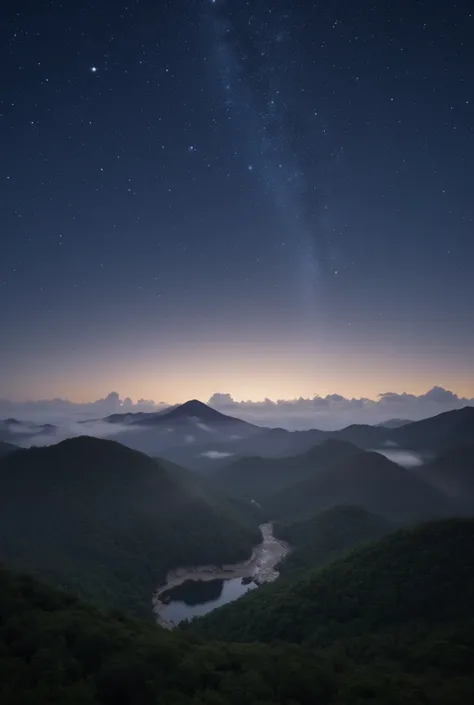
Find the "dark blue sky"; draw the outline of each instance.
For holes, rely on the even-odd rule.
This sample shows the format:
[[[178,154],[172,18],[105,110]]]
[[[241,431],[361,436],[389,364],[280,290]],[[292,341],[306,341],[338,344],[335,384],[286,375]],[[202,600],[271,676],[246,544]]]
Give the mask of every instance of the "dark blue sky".
[[[125,395],[174,401],[228,391],[236,398],[288,397],[332,393],[372,397],[388,390],[418,393],[437,383],[466,395],[473,395],[474,213],[474,11],[471,2],[437,3],[409,0],[378,2],[335,0],[322,2],[213,0],[58,2],[22,0],[2,4],[0,11],[1,82],[0,101],[1,331],[0,395],[18,399],[61,396],[77,400],[94,398],[116,388]]]

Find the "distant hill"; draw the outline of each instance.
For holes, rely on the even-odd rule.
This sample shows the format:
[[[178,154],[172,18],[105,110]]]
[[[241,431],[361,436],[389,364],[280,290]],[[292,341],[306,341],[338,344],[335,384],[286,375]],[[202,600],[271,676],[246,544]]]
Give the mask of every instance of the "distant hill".
[[[357,447],[349,443],[329,440],[315,446],[304,454],[274,459],[262,458],[242,458],[217,471],[212,477],[216,485],[231,493],[264,502],[269,493],[282,489],[314,475],[315,473],[332,465],[336,462],[359,452]]]
[[[18,446],[5,442],[0,441],[0,458],[5,457],[15,451],[18,450]]]
[[[234,603],[223,607],[193,623],[192,630],[209,638],[268,642],[279,640],[325,647],[339,640],[355,639],[361,635],[378,634],[383,635],[390,631],[392,644],[396,643],[398,631],[410,629],[412,640],[424,630],[436,631],[436,625],[455,624],[474,619],[474,519],[452,519],[398,531],[319,570],[308,573],[301,579],[289,584],[275,584],[250,593]]]
[[[391,439],[401,448],[422,451],[441,452],[448,449],[472,443],[474,436],[474,407],[464,407],[464,408],[447,412],[419,421],[410,423],[392,431]]]
[[[156,417],[155,421],[159,423],[166,423],[174,421],[186,421],[190,419],[197,419],[202,422],[223,424],[236,423],[236,422],[247,425],[251,425],[244,421],[224,414],[203,403],[195,399],[186,402],[167,411]]]
[[[380,423],[378,426],[391,429],[396,428],[412,423],[412,420],[406,419],[394,418]]]
[[[150,458],[115,442],[80,436],[50,447],[21,450],[0,460],[0,560],[13,567],[30,572],[64,586],[101,604],[123,608],[132,612],[150,616],[152,594],[169,569],[188,565],[227,562],[247,558],[260,537],[257,525],[239,514],[236,508],[186,476],[171,471]]]
[[[364,451],[360,451],[328,467],[323,467],[308,478],[274,493],[266,499],[265,507],[270,516],[275,519],[287,519],[313,515],[317,510],[340,505],[358,505],[393,522],[406,523],[431,519],[456,513],[451,503],[434,487],[410,471],[394,463],[379,453]]]
[[[108,416],[102,419],[105,422],[113,424],[132,424],[147,419],[153,420],[152,419],[169,411],[171,407],[167,407],[155,412],[139,412],[117,413]],[[85,424],[90,422],[87,420],[79,422]]]
[[[336,431],[330,432],[329,436],[332,438],[352,443],[363,449],[377,448],[384,445],[390,441],[391,435],[391,429],[380,426],[373,426],[365,424],[355,424]]]
[[[208,466],[212,464],[212,458],[217,452],[217,458],[223,452],[225,458],[231,457],[232,451],[220,451],[222,444],[230,443],[259,434],[266,430],[239,419],[224,415],[198,400],[192,400],[181,405],[152,414],[144,413],[108,416],[104,421],[116,426],[120,424],[123,428],[114,435],[115,439],[127,446],[153,456],[160,456],[172,461],[192,467]]]
[[[432,461],[417,468],[417,474],[457,501],[466,511],[474,512],[474,444],[448,450]]]
[[[309,519],[290,523],[276,523],[274,527],[275,535],[289,543],[292,549],[279,567],[280,574],[285,577],[297,575],[331,561],[353,548],[377,540],[394,529],[393,525],[381,517],[367,511],[360,507],[350,505],[333,507],[321,511]]]
[[[57,427],[50,423],[41,424],[30,422],[26,422],[20,421],[14,418],[9,418],[0,421],[0,442],[16,445],[17,442],[21,442],[24,445],[34,443],[36,437],[51,436],[52,441]]]
[[[229,458],[255,457],[270,458],[289,457],[304,454],[315,446],[329,440],[351,443],[364,450],[373,450],[414,451],[426,457],[433,457],[445,450],[469,443],[474,436],[474,408],[467,407],[463,409],[448,412],[420,421],[414,422],[397,419],[379,425],[355,424],[336,431],[323,431],[316,429],[305,431],[288,431],[282,428],[268,429],[250,425],[246,427],[239,424],[237,418],[231,433],[222,433],[222,426],[212,439],[201,435],[196,440],[196,445],[185,448],[174,445],[172,449],[164,448],[164,454],[171,459],[197,469],[218,467],[227,463]],[[218,452],[211,456],[215,459],[210,462],[206,452],[211,449]]]
[[[158,424],[163,424],[193,420],[198,420],[202,422],[219,423],[234,423],[236,422],[251,426],[244,421],[221,413],[204,403],[194,399],[186,402],[182,404],[169,407],[156,412],[142,412],[110,415],[102,420],[111,423],[118,423],[137,424],[141,426],[152,426]]]

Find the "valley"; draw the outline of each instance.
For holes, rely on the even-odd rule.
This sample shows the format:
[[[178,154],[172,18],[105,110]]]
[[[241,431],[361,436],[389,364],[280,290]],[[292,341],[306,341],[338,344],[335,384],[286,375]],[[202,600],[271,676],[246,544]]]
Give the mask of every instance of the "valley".
[[[205,582],[222,583],[221,588],[230,583],[233,589],[227,591],[217,599],[198,602],[196,606],[212,604],[213,609],[236,599],[246,592],[250,585],[257,586],[277,579],[279,575],[277,567],[289,552],[290,548],[286,542],[274,536],[272,523],[266,523],[259,526],[262,536],[262,542],[255,547],[249,560],[233,564],[226,564],[219,566],[200,566],[189,568],[179,568],[170,572],[164,585],[159,587],[153,598],[153,608],[159,624],[166,628],[172,628],[177,625],[168,615],[175,610],[169,610],[169,601],[163,599],[165,595],[170,596],[177,587],[189,582]],[[182,618],[191,618],[196,615],[210,611],[210,609],[182,609]]]
[[[167,412],[108,420],[122,442],[81,435],[41,447],[19,448],[5,439],[0,450],[0,647],[2,656],[0,700],[7,705],[48,702],[57,705],[176,705],[239,705],[242,701],[278,705],[389,703],[393,705],[464,705],[474,699],[471,667],[474,656],[474,566],[472,558],[474,499],[474,418],[471,408],[393,427],[350,427],[335,433],[274,431],[247,424],[193,401]],[[403,447],[419,455],[420,462],[400,464],[386,435],[404,433]],[[127,438],[164,449],[163,457],[155,457],[126,446]],[[128,437],[122,426],[141,426]]]

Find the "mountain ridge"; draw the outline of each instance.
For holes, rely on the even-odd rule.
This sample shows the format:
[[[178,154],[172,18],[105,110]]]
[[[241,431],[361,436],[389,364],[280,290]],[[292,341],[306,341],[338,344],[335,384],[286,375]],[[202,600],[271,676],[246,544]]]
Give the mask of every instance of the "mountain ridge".
[[[19,450],[0,460],[0,560],[18,569],[27,571],[70,589],[101,604],[109,604],[152,618],[151,596],[168,571],[185,565],[231,562],[246,559],[261,538],[257,525],[239,513],[235,507],[199,484],[197,478],[187,481],[187,476],[173,471],[140,452],[126,447],[115,441],[84,436],[65,440],[52,446]]]

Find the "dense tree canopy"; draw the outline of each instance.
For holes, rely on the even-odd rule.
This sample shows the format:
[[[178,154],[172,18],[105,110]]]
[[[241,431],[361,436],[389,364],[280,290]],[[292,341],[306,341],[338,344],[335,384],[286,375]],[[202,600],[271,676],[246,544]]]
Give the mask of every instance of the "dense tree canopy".
[[[239,705],[246,702],[255,705],[348,705],[364,703],[391,705],[464,705],[472,700],[474,689],[471,668],[474,651],[473,632],[465,625],[454,630],[451,625],[428,635],[414,632],[401,642],[395,633],[357,643],[347,642],[322,652],[291,644],[237,644],[204,642],[190,634],[165,631],[151,625],[127,619],[118,614],[105,614],[64,593],[39,584],[35,580],[0,569],[0,702],[4,705]]]
[[[361,507],[347,505],[332,507],[319,512],[311,518],[292,522],[277,522],[274,526],[274,534],[289,543],[291,550],[279,567],[280,574],[285,577],[297,575],[335,559],[354,547],[374,541],[395,528],[388,521],[377,515],[371,513]]]
[[[452,519],[397,531],[318,570],[309,572],[293,582],[270,585],[247,594],[237,601],[193,622],[192,627],[197,633],[213,638],[225,638],[246,641],[258,640],[268,642],[279,640],[325,646],[342,639],[351,639],[362,633],[369,634],[420,624],[426,629],[440,623],[451,623],[474,618],[474,519]]]
[[[0,460],[0,559],[10,566],[50,580],[102,605],[116,607],[151,618],[152,593],[170,569],[182,566],[238,561],[249,557],[253,546],[261,540],[257,523],[239,512],[238,507],[215,495],[186,472],[163,466],[147,456],[110,441],[82,437],[62,442],[55,446],[18,451]]]

